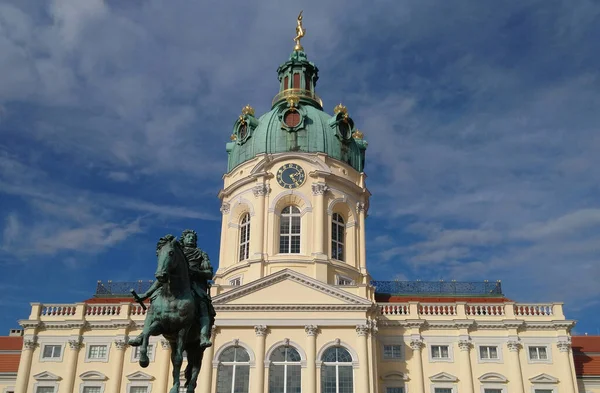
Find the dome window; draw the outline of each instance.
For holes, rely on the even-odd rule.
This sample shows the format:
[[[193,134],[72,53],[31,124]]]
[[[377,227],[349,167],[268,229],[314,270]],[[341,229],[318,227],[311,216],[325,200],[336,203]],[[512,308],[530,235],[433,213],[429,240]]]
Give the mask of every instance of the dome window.
[[[298,126],[301,120],[300,115],[297,111],[289,111],[285,113],[284,118],[284,122],[288,127],[293,128]]]
[[[251,136],[252,132],[258,125],[258,120],[254,116],[254,109],[250,105],[246,105],[242,110],[242,113],[239,117],[234,126],[234,130],[231,139],[238,144],[243,144]]]

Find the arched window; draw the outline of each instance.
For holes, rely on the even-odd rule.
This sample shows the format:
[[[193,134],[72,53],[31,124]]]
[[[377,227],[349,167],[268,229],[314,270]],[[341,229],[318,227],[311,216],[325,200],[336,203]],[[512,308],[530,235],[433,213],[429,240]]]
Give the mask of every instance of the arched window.
[[[321,359],[323,363],[321,369],[321,393],[353,393],[353,375],[352,358],[348,350],[342,347],[331,347],[324,352]]]
[[[295,206],[287,206],[282,211],[280,219],[280,242],[279,253],[289,253],[296,254],[300,253],[300,237],[301,223],[300,210]]]
[[[245,213],[241,221],[240,228],[240,236],[239,257],[239,261],[245,260],[249,258],[250,233],[250,213]]]
[[[249,380],[250,358],[246,350],[239,346],[233,346],[224,350],[219,357],[219,364],[217,372],[217,393],[249,393]]]
[[[301,358],[297,350],[290,346],[280,346],[273,351],[270,357],[269,378],[269,393],[301,393]]]
[[[343,217],[337,213],[332,214],[332,235],[331,239],[332,255],[332,259],[343,261],[345,260],[344,249],[345,225]]]

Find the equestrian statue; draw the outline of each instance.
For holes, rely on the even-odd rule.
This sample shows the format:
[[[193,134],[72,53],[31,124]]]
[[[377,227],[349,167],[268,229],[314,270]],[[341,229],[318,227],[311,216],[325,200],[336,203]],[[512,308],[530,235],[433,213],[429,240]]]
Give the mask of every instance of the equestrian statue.
[[[128,342],[132,346],[140,346],[139,365],[146,368],[149,364],[147,349],[150,336],[163,335],[170,343],[174,383],[169,393],[179,393],[180,385],[180,372],[183,360],[183,351],[187,353],[188,364],[185,370],[186,384],[185,382],[186,393],[194,393],[205,349],[211,346],[211,331],[216,315],[209,293],[210,285],[208,281],[212,279],[213,271],[208,255],[197,247],[197,233],[192,230],[184,230],[179,240],[169,234],[159,240],[156,249],[158,264],[155,274],[156,280],[144,294],[138,295],[132,290],[133,297],[144,307],[143,301],[150,298],[152,303],[148,310],[141,334]]]

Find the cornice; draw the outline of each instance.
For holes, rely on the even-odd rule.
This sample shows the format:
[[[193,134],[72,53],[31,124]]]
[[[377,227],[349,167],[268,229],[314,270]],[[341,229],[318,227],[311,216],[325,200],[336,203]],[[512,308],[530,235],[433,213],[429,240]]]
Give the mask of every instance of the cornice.
[[[19,320],[18,322],[20,326],[21,326],[25,329],[30,328],[36,328],[41,326],[41,321],[37,320]]]
[[[318,291],[342,300],[353,305],[364,305],[370,308],[377,305],[368,300],[336,288],[302,274],[289,269],[285,269],[254,282],[229,291],[213,298],[213,305],[217,307],[235,299],[238,299],[267,287],[286,280],[294,281]]]
[[[250,304],[235,304],[231,305],[225,304],[214,304],[215,311],[219,312],[244,311],[367,311],[371,309],[372,305],[358,304],[327,305],[325,304],[307,305],[303,304],[291,305],[269,304],[262,305]]]
[[[128,319],[126,320],[118,320],[96,321],[88,321],[88,326],[93,329],[116,329],[132,327],[137,326],[138,322],[143,326],[144,320],[136,321]]]
[[[88,326],[86,321],[76,321],[65,320],[61,321],[41,321],[40,327],[47,329],[65,330],[68,329],[80,329]]]

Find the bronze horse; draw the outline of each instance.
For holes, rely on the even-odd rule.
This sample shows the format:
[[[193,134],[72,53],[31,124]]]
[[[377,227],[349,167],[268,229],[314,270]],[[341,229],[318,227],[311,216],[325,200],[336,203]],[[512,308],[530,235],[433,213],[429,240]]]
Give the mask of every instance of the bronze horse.
[[[180,385],[180,372],[183,360],[183,352],[186,351],[188,363],[185,372],[187,393],[194,393],[195,390],[205,348],[200,346],[200,327],[198,323],[197,308],[195,304],[190,282],[187,260],[180,244],[174,236],[168,235],[159,240],[157,251],[158,265],[155,275],[158,283],[147,292],[144,297],[152,295],[152,302],[147,317],[152,319],[145,325],[142,335],[143,339],[140,348],[140,358],[139,363],[141,367],[147,367],[149,363],[147,352],[149,336],[163,335],[169,342],[172,350],[171,355],[174,385],[168,393],[179,393]]]

